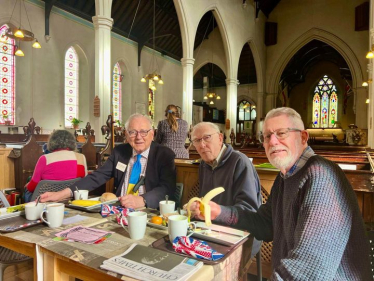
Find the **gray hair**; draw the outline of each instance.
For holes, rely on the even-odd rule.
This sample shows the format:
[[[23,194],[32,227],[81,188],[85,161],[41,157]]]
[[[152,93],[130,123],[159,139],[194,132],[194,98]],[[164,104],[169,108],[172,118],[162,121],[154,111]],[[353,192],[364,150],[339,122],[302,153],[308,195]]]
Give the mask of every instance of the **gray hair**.
[[[65,130],[55,130],[50,136],[47,147],[48,147],[48,150],[52,152],[59,149],[70,149],[71,151],[75,151],[76,149],[76,141],[74,136],[69,131]]]
[[[191,139],[194,134],[195,130],[196,130],[202,127],[207,125],[208,126],[214,130],[215,132],[220,133],[220,129],[219,128],[216,124],[209,122],[201,122],[197,124],[193,127],[191,134]]]
[[[152,128],[152,121],[149,116],[138,113],[134,113],[136,114],[132,114],[127,120],[125,124],[125,128],[127,132],[129,128],[129,125],[133,119],[141,118],[145,118],[149,123],[150,127],[151,130]]]
[[[266,116],[264,122],[264,123],[269,119],[275,117],[282,116],[280,115],[285,115],[290,118],[295,128],[301,129],[303,130],[305,129],[304,124],[301,118],[300,114],[293,109],[288,107],[279,107],[281,108],[276,108],[269,111]]]

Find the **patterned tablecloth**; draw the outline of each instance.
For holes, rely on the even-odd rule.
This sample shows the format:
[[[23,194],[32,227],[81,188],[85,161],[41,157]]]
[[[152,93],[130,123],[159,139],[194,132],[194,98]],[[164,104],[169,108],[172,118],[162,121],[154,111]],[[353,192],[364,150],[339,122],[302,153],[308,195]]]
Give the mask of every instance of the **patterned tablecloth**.
[[[99,267],[103,261],[114,256],[122,253],[135,241],[130,239],[129,235],[121,226],[116,223],[114,217],[102,218],[100,214],[84,212],[66,208],[65,218],[77,215],[86,217],[87,218],[76,223],[65,225],[54,229],[50,228],[43,224],[10,233],[1,234],[0,238],[6,236],[15,240],[33,243],[58,255],[78,262],[87,266],[93,269],[102,271]],[[190,280],[239,280],[245,273],[249,265],[252,237],[245,243],[236,249],[227,259],[220,263],[215,265],[206,265],[190,278]],[[100,244],[87,245],[82,243],[53,240],[55,234],[63,230],[71,228],[76,225],[80,225],[114,232],[110,237]],[[141,240],[135,242],[139,244],[149,246],[156,240],[161,238],[167,234],[167,230],[162,230],[151,227],[147,227],[145,237]],[[123,278],[123,280],[133,280],[130,278]]]

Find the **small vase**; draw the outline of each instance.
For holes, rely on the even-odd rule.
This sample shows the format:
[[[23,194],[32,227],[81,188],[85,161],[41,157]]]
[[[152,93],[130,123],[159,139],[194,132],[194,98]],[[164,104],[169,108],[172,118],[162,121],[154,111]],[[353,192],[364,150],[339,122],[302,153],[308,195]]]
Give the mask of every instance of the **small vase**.
[[[11,121],[9,120],[5,120],[4,122],[6,126],[10,126],[11,125]]]
[[[73,124],[73,127],[75,130],[79,128],[79,125],[77,124]]]

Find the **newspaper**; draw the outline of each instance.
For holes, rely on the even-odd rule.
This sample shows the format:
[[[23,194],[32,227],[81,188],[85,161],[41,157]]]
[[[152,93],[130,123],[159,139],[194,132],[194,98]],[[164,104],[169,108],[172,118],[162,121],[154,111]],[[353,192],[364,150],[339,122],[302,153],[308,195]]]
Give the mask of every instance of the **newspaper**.
[[[104,261],[100,267],[103,269],[121,274],[127,276],[146,281],[151,280],[160,281],[167,280],[180,281],[185,280],[194,274],[197,270],[203,266],[203,262],[190,258],[183,257],[175,254],[153,248],[140,245],[133,243],[127,251],[120,255],[116,256]]]

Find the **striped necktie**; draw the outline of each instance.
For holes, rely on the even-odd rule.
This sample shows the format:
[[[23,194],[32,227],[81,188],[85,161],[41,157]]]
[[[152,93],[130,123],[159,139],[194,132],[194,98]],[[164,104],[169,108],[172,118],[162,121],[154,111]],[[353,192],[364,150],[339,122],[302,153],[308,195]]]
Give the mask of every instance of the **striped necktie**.
[[[138,154],[137,157],[136,161],[133,166],[132,169],[131,173],[127,190],[127,194],[129,194],[138,195],[138,191],[134,193],[133,190],[133,188],[138,181],[141,173],[141,165],[140,161],[141,157],[141,154]]]

